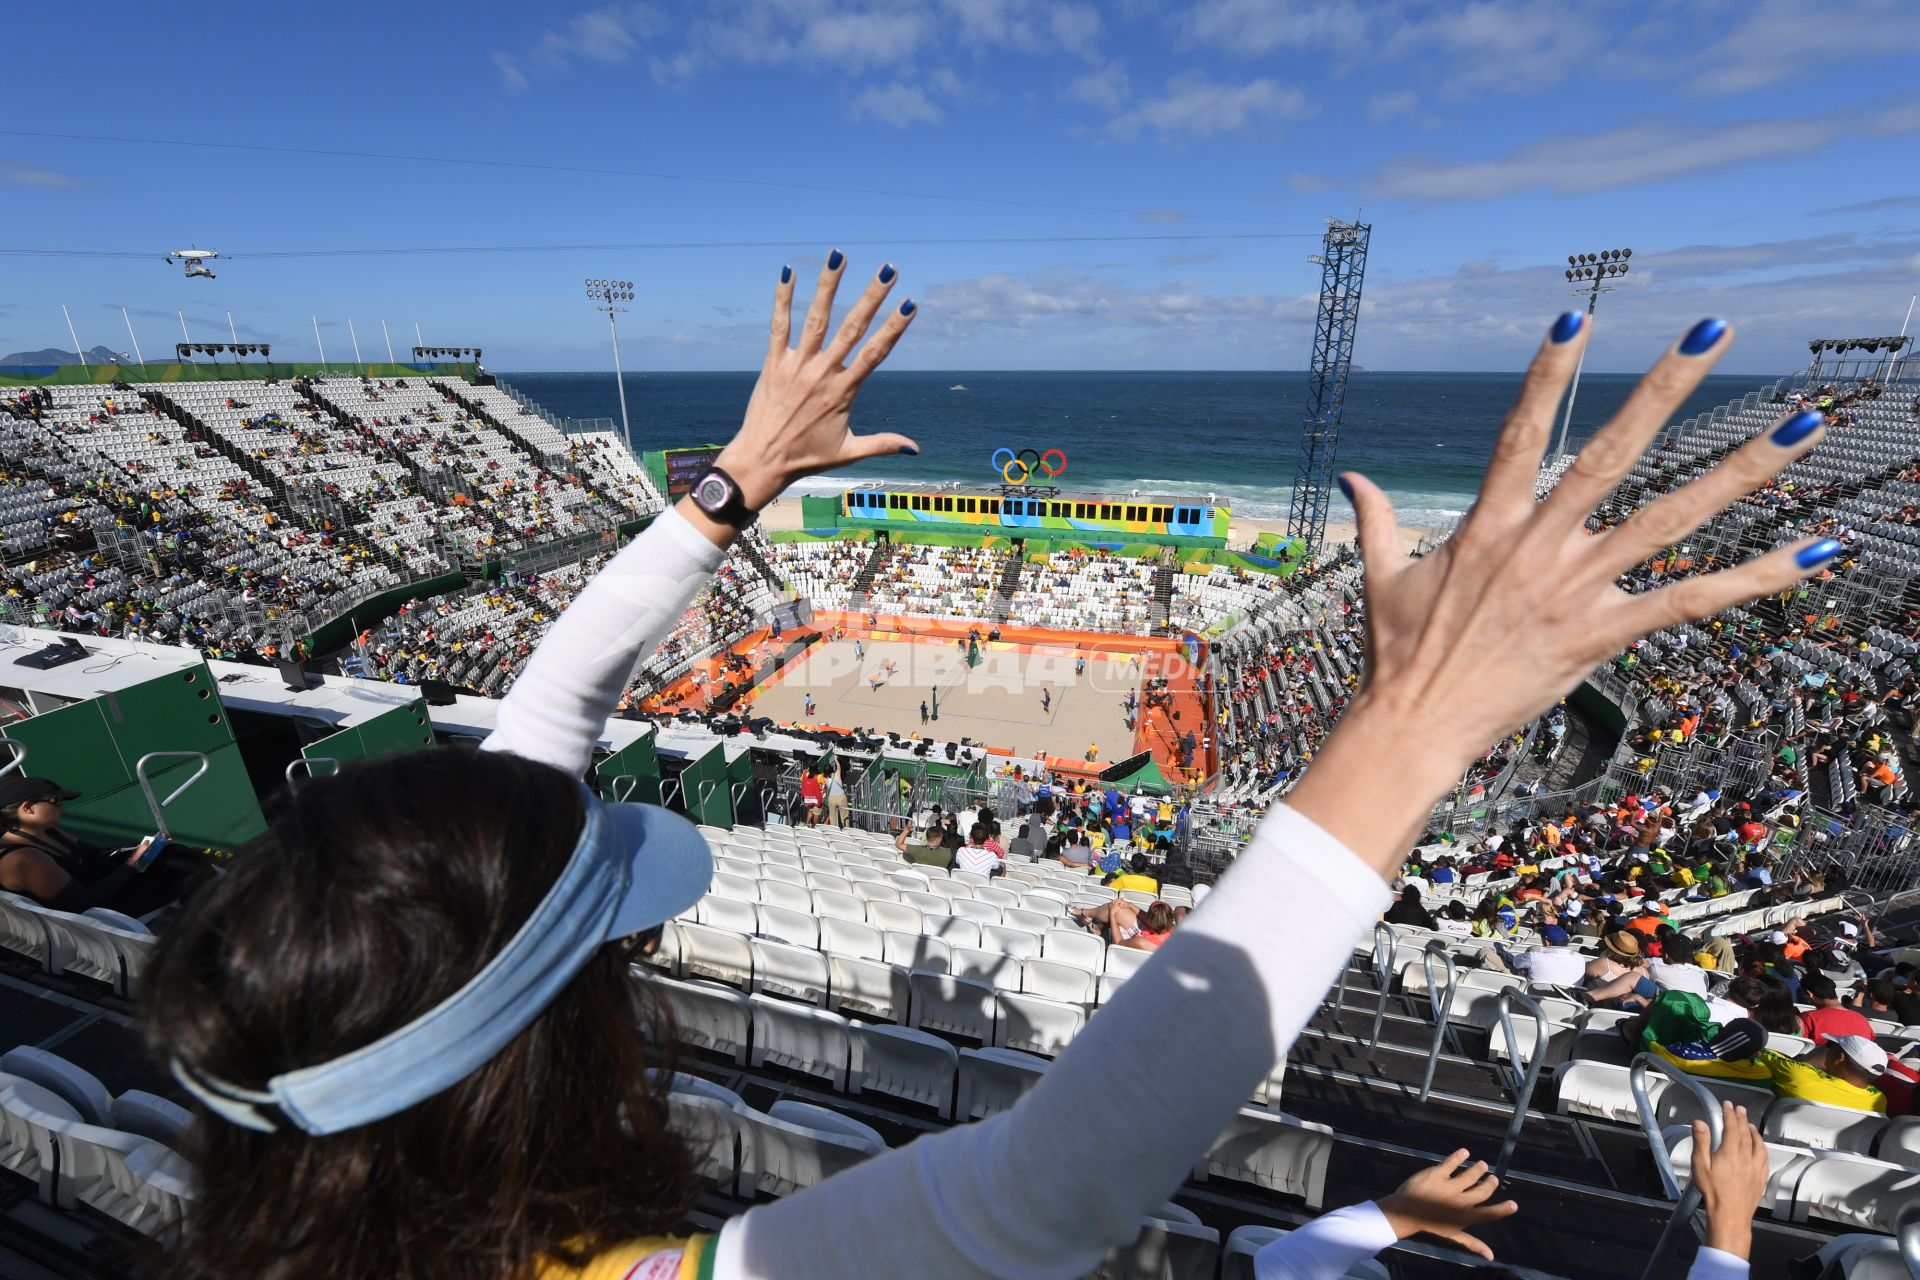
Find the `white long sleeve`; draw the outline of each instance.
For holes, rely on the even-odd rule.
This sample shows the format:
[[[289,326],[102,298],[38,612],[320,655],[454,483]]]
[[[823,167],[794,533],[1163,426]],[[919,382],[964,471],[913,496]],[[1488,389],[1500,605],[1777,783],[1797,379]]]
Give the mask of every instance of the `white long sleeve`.
[[[1339,1209],[1292,1231],[1261,1248],[1254,1256],[1254,1280],[1338,1280],[1356,1265],[1397,1244],[1398,1237],[1384,1213],[1371,1201]]]
[[[1315,823],[1283,806],[1276,808],[1213,894],[1101,1010],[1012,1112],[926,1137],[726,1224],[716,1246],[715,1280],[848,1280],[855,1277],[1038,1280],[1083,1276],[1109,1249],[1132,1241],[1142,1221],[1178,1187],[1307,1023],[1360,935],[1382,911],[1391,895],[1379,876]],[[1086,1177],[1090,1159],[1100,1165],[1101,1177]],[[1289,925],[1283,937],[1276,928],[1283,908]]]
[[[1749,1262],[1725,1251],[1703,1245],[1698,1250],[1688,1274],[1688,1280],[1747,1280],[1750,1273]]]
[[[1097,1014],[1012,1112],[921,1139],[727,1224],[716,1243],[715,1280],[893,1280],[900,1276],[1044,1280],[1084,1276],[1109,1249],[1131,1242],[1143,1220],[1181,1184],[1257,1085],[1285,1055],[1391,894],[1380,877],[1320,826],[1284,805],[1275,807],[1214,893]],[[670,510],[602,570],[554,626],[500,707],[497,728],[484,744],[581,773],[637,661],[659,641],[722,560],[722,553]],[[1086,1177],[1090,1157],[1101,1162],[1101,1178]]]
[[[658,645],[723,561],[724,553],[670,508],[604,566],[550,629],[500,705],[495,728],[482,747],[548,763],[579,776],[592,761],[592,753],[638,662]]]

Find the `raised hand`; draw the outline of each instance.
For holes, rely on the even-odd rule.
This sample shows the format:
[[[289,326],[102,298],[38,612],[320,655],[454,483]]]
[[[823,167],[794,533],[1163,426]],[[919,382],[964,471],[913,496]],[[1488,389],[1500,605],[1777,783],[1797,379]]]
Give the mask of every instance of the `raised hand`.
[[[740,483],[747,506],[758,510],[796,479],[878,456],[919,452],[911,438],[895,433],[856,436],[849,427],[849,412],[862,383],[887,357],[914,317],[917,308],[911,298],[889,309],[883,322],[855,355],[855,350],[884,304],[898,276],[890,263],[882,266],[847,313],[831,342],[826,341],[835,296],[848,264],[840,250],[830,252],[796,343],[790,341],[795,273],[784,267],[776,288],[768,352],[740,431],[722,452],[717,462]]]
[[[1376,1203],[1401,1240],[1423,1233],[1446,1239],[1491,1262],[1495,1256],[1490,1248],[1467,1229],[1510,1216],[1519,1209],[1513,1200],[1490,1202],[1500,1182],[1489,1174],[1484,1160],[1467,1164],[1468,1150],[1458,1149],[1436,1165],[1416,1173],[1391,1194]]]
[[[1770,1165],[1766,1145],[1757,1128],[1750,1123],[1746,1108],[1722,1101],[1722,1138],[1719,1150],[1711,1150],[1710,1131],[1705,1121],[1693,1121],[1692,1178],[1702,1191],[1708,1222],[1706,1245],[1746,1259],[1751,1248],[1751,1224],[1770,1178]]]
[[[1658,361],[1610,422],[1593,437],[1545,501],[1535,502],[1534,485],[1559,402],[1591,328],[1572,312],[1557,323],[1531,365],[1522,393],[1504,425],[1476,505],[1465,522],[1438,551],[1412,562],[1399,546],[1391,502],[1376,485],[1351,472],[1340,480],[1355,505],[1364,564],[1369,638],[1365,684],[1290,801],[1388,875],[1432,803],[1484,748],[1549,707],[1600,663],[1643,636],[1788,587],[1832,559],[1840,543],[1810,540],[1777,550],[1732,569],[1688,579],[1643,595],[1629,595],[1616,585],[1619,575],[1680,539],[1815,446],[1821,437],[1821,414],[1795,413],[1753,439],[1703,476],[1647,505],[1619,525],[1595,537],[1585,530],[1585,519],[1615,489],[1672,414],[1729,346],[1730,328],[1721,320],[1701,321]],[[1391,803],[1382,803],[1381,776],[1392,777]]]

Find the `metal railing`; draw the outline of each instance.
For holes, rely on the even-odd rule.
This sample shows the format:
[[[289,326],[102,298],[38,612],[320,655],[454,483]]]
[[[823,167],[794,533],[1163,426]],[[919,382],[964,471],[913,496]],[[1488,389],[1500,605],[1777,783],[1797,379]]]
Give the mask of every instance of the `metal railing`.
[[[1434,938],[1422,950],[1422,969],[1426,980],[1428,1001],[1435,1021],[1435,1029],[1424,1071],[1418,1098],[1422,1105],[1428,1101],[1442,1048],[1448,1032],[1451,1009],[1458,985],[1457,967],[1451,952],[1443,941]],[[1444,988],[1437,992],[1434,980],[1434,962],[1437,957],[1442,963],[1446,979]]]
[[[1514,1114],[1507,1127],[1493,1172],[1496,1179],[1506,1177],[1524,1125],[1531,1099],[1539,1080],[1549,1048],[1551,1028],[1543,1009],[1533,997],[1516,987],[1507,987],[1498,993],[1499,1025],[1505,1041],[1515,1077]],[[1520,1048],[1512,1017],[1513,1008],[1517,1005],[1531,1013],[1535,1021],[1535,1040],[1524,1069],[1520,1068]]]
[[[153,751],[141,756],[135,766],[136,778],[155,823],[156,835],[165,838],[170,837],[163,810],[175,802],[210,770],[210,759],[205,753],[194,751]],[[194,760],[198,762],[198,768],[164,799],[158,798],[148,773],[149,765],[161,760]]]
[[[1669,1088],[1678,1087],[1693,1093],[1703,1109],[1709,1131],[1710,1151],[1718,1152],[1724,1137],[1721,1110],[1717,1100],[1702,1084],[1668,1062],[1649,1053],[1639,1054],[1630,1066],[1629,1086],[1664,1192],[1676,1204],[1657,1241],[1642,1274],[1642,1280],[1654,1280],[1668,1254],[1676,1247],[1681,1231],[1691,1229],[1693,1215],[1700,1207],[1704,1195],[1696,1182],[1682,1190],[1656,1113],[1656,1104],[1648,1084],[1648,1072],[1655,1069],[1668,1078]]]

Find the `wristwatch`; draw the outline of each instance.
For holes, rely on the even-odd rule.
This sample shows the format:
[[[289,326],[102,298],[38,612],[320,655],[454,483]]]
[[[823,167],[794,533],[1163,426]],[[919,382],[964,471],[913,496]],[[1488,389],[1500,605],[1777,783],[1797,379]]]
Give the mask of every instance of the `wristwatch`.
[[[757,519],[757,513],[749,509],[743,499],[737,481],[722,468],[712,465],[694,481],[688,495],[694,505],[716,522],[744,530]]]

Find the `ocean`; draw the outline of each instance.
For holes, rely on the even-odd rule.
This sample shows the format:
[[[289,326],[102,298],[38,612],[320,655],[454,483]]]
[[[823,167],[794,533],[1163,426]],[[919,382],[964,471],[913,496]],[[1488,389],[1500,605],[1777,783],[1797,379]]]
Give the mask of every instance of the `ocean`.
[[[895,372],[882,370],[862,390],[853,415],[855,431],[900,431],[919,442],[919,457],[893,456],[800,484],[800,491],[829,492],[859,480],[999,482],[989,461],[997,448],[1061,448],[1070,459],[1061,483],[1068,488],[1199,496],[1213,494],[1250,518],[1286,517],[1307,388],[1303,373]],[[1391,493],[1403,525],[1444,524],[1465,514],[1521,376],[1516,373],[1365,373],[1352,375],[1337,456],[1340,467],[1361,471]],[[727,440],[739,423],[754,381],[751,373],[644,373],[626,375],[626,391],[635,447],[641,451]],[[501,379],[560,418],[620,418],[615,378],[609,373],[500,373]],[[1578,391],[1571,439],[1581,439],[1609,417],[1638,380],[1630,374],[1587,374]],[[1747,376],[1709,377],[1676,416],[1679,420],[1735,400],[1765,383]],[[1335,496],[1331,519],[1351,520],[1351,511]]]

